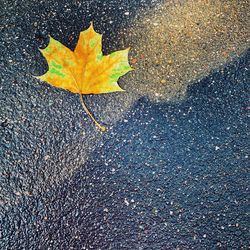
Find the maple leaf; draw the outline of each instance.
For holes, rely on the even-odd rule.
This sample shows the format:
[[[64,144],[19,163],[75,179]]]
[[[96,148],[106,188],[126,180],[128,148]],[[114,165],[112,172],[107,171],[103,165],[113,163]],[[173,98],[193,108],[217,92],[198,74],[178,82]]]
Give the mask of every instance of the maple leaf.
[[[106,128],[98,123],[89,111],[84,103],[82,95],[85,94],[97,94],[115,92],[124,90],[120,88],[117,82],[120,77],[133,69],[129,66],[128,57],[129,48],[124,50],[114,52],[108,55],[103,55],[102,50],[102,35],[94,31],[92,21],[90,26],[87,30],[80,32],[80,36],[74,51],[71,50],[50,36],[50,40],[48,46],[44,49],[40,49],[42,55],[46,58],[49,68],[49,69],[44,75],[36,77],[37,78],[48,83],[53,86],[71,91],[80,95],[81,104],[88,115],[89,115],[96,125],[100,130],[105,132]]]

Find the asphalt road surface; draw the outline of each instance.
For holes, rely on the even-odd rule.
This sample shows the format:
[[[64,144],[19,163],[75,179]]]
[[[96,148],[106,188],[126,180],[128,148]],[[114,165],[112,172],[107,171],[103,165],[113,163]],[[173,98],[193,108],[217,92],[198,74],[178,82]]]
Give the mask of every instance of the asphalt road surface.
[[[144,250],[193,249],[248,249],[250,245],[249,230],[249,84],[249,23],[247,8],[249,1],[206,1],[205,9],[201,1],[124,1],[120,0],[100,1],[17,1],[1,0],[0,9],[0,67],[0,249],[81,249]],[[85,97],[86,102],[97,118],[109,128],[108,132],[103,134],[96,129],[82,109],[78,97],[66,91],[54,88],[31,77],[45,73],[47,69],[46,61],[37,49],[47,47],[49,34],[73,50],[80,31],[88,27],[93,20],[95,29],[103,35],[104,54],[131,46],[130,62],[137,69],[123,78],[118,82],[127,92]],[[166,32],[168,42],[162,38]]]

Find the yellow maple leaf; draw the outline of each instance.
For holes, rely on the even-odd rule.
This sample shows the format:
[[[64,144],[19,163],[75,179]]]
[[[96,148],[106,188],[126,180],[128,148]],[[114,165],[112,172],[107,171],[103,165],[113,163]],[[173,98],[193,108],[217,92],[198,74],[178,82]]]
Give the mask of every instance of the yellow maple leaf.
[[[74,93],[79,93],[83,108],[95,123],[103,132],[107,129],[98,123],[87,108],[83,100],[82,94],[97,94],[115,92],[124,90],[120,88],[117,82],[120,77],[133,69],[129,66],[128,57],[129,48],[124,50],[114,52],[109,55],[103,55],[102,50],[102,35],[94,31],[92,22],[90,26],[87,30],[81,32],[76,47],[73,51],[51,37],[48,46],[44,49],[39,49],[48,62],[49,70],[44,75],[36,77],[39,79],[47,82],[51,85],[60,88],[68,90]]]

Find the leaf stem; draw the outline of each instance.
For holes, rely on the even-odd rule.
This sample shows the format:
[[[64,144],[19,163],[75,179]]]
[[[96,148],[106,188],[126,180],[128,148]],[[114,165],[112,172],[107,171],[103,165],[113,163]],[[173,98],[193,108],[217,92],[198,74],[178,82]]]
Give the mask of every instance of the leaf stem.
[[[107,131],[106,127],[105,127],[98,123],[90,112],[85,104],[83,99],[82,94],[79,94],[81,103],[83,108],[85,111],[89,116],[98,128],[103,132]]]

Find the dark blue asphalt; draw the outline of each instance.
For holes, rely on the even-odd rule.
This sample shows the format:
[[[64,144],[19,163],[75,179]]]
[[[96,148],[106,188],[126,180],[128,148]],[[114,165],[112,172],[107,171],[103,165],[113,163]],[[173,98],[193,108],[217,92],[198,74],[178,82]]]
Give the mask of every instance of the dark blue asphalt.
[[[181,103],[171,104],[153,104],[143,97],[132,108],[125,119],[130,122],[119,122],[111,134],[105,134],[104,144],[96,149],[87,164],[81,167],[74,177],[64,183],[57,188],[37,197],[26,198],[7,210],[3,222],[5,240],[1,242],[6,246],[13,244],[14,249],[178,249],[240,249],[246,249],[249,243],[248,232],[249,228],[247,212],[247,205],[249,198],[249,181],[247,177],[249,169],[249,160],[247,156],[249,146],[247,114],[249,80],[247,66],[250,54],[249,53],[220,72],[216,72],[189,89],[187,99]],[[20,228],[17,232],[16,227]]]
[[[32,55],[39,42],[44,43],[44,34],[37,30],[20,45],[19,50],[10,50],[11,44],[6,41],[2,51],[3,64],[0,99],[2,107],[8,107],[1,114],[1,155],[0,238],[0,249],[75,249],[150,250],[185,249],[248,249],[250,244],[248,207],[249,201],[249,90],[250,83],[249,72],[250,51],[229,65],[211,74],[206,78],[189,88],[186,99],[182,102],[154,104],[144,97],[137,101],[122,120],[118,122],[112,130],[105,135],[85,164],[76,159],[81,148],[76,145],[76,151],[73,145],[85,138],[77,132],[83,127],[75,124],[81,117],[82,113],[72,113],[80,107],[70,108],[75,103],[67,93],[64,98],[70,104],[60,111],[60,99],[46,108],[42,101],[33,100],[34,96],[51,99],[50,95],[56,98],[59,92],[31,85],[25,80],[18,76],[22,70],[27,74],[37,66]],[[55,153],[55,164],[75,164],[79,167],[72,176],[52,187],[39,189],[33,181],[42,172],[47,152]],[[33,4],[34,15],[22,21],[28,6],[12,4],[5,33],[22,35],[23,31],[34,31],[26,22],[34,21],[39,12],[37,7]],[[50,6],[40,2],[41,14],[54,9],[63,11],[62,20],[70,20],[66,8],[58,7],[55,3]],[[5,95],[21,98],[19,90],[25,98],[16,103],[4,99]],[[71,18],[77,13],[80,26],[80,15],[87,10],[76,5]],[[21,51],[27,42],[30,47],[30,56]],[[25,107],[30,114],[26,120],[20,119],[26,114]],[[11,22],[11,14],[21,15]],[[99,6],[105,7],[97,1],[90,9]],[[17,61],[13,65],[8,61],[15,57]],[[29,59],[35,63],[27,68]],[[7,79],[13,88],[8,90]],[[24,190],[23,195],[13,190]],[[43,20],[54,20],[45,16]],[[31,42],[33,35],[37,40]],[[47,116],[51,121],[46,124]],[[51,27],[57,25],[51,21]],[[38,125],[41,120],[45,125]],[[11,30],[11,25],[17,26]],[[48,97],[43,96],[43,90]],[[94,18],[101,19],[101,15]],[[37,138],[44,138],[40,142]],[[113,6],[111,0],[108,4]],[[32,113],[32,107],[36,112]]]

